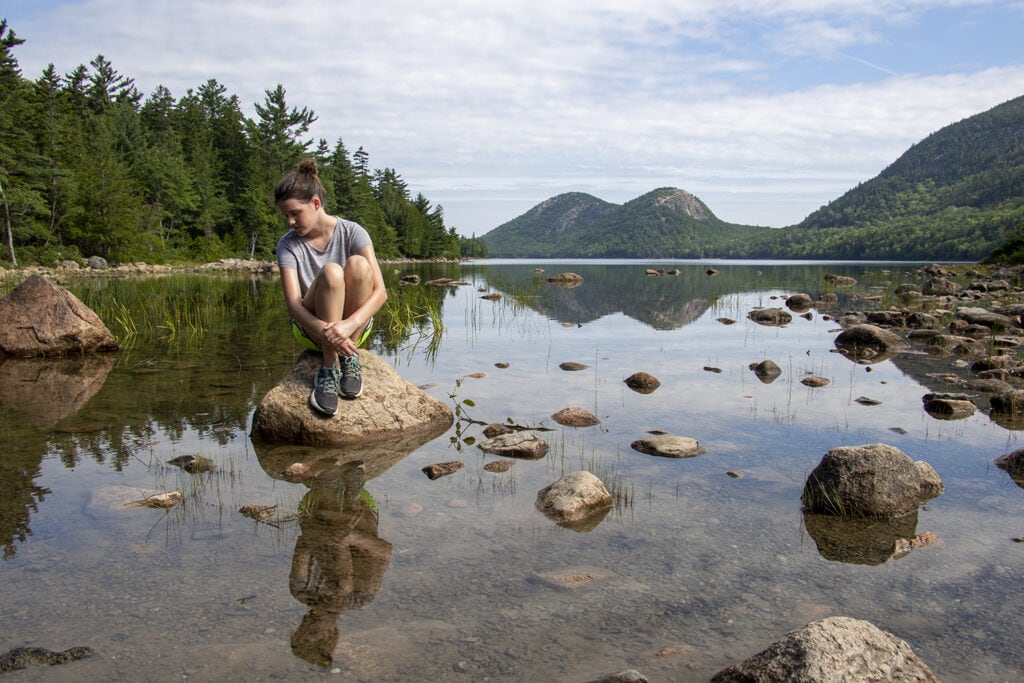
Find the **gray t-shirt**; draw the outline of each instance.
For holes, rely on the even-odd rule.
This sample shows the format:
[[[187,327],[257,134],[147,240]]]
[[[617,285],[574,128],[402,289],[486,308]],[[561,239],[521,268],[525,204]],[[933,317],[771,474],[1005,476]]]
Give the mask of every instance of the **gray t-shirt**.
[[[338,218],[334,232],[325,250],[321,252],[309,245],[307,241],[299,237],[291,230],[281,237],[276,246],[277,261],[280,269],[291,268],[297,271],[303,296],[314,279],[327,263],[334,262],[344,267],[349,257],[373,244],[367,230],[357,223]]]

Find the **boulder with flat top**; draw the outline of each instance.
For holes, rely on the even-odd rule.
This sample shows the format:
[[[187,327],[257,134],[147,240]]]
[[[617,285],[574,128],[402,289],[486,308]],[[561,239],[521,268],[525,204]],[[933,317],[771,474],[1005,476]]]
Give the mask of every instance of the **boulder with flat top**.
[[[357,400],[340,400],[337,412],[333,417],[324,417],[310,408],[308,401],[314,378],[322,363],[320,352],[307,351],[302,354],[290,374],[266,394],[253,415],[252,436],[261,442],[330,447],[373,443],[404,436],[441,433],[453,424],[454,416],[449,406],[406,381],[386,361],[370,351],[360,350],[359,354],[362,370],[363,393]]]

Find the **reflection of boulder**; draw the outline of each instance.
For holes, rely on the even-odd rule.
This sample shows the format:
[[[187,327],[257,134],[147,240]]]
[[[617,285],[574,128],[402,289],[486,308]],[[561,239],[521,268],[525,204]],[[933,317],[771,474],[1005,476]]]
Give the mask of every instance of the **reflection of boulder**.
[[[447,427],[438,431],[409,434],[370,444],[358,444],[332,448],[315,447],[295,445],[274,445],[253,440],[253,446],[260,465],[268,475],[275,479],[291,481],[310,481],[324,477],[324,473],[336,470],[348,463],[362,464],[366,481],[375,478],[423,445],[446,431]]]
[[[1019,430],[1024,429],[1024,390],[1012,390],[990,397],[990,419],[1007,430]]]
[[[906,642],[866,621],[845,617],[831,617],[807,625],[790,633],[784,638],[743,662],[720,671],[711,678],[712,683],[732,683],[756,681],[913,681],[921,683],[938,683],[938,679]]]
[[[69,291],[51,283],[42,276],[32,275],[0,301],[0,355],[31,357],[114,351],[118,350],[117,341],[98,316]]]
[[[994,464],[1001,469],[1007,472],[1015,483],[1022,488],[1024,488],[1024,449],[1020,449],[1005,454],[995,459]]]
[[[572,288],[577,287],[582,284],[584,280],[583,277],[578,274],[571,272],[565,272],[552,276],[546,277],[547,282],[566,288]]]
[[[824,559],[852,564],[879,565],[892,558],[898,540],[912,538],[916,535],[918,515],[916,510],[910,514],[894,519],[874,519],[843,517],[804,511],[804,525],[808,534],[815,542],[819,553]]]
[[[342,401],[337,414],[331,418],[324,418],[314,413],[307,403],[314,377],[323,359],[318,352],[306,351],[299,358],[291,374],[267,393],[255,411],[252,429],[254,438],[267,442],[327,446],[336,446],[376,442],[406,434],[423,433],[437,435],[450,427],[454,419],[451,409],[447,405],[407,382],[383,359],[369,351],[360,351],[364,392],[361,397],[352,401]]]
[[[51,428],[63,419],[77,413],[103,385],[117,357],[111,354],[94,354],[51,359],[10,359],[0,360],[0,403],[22,415],[33,424],[42,428]]]

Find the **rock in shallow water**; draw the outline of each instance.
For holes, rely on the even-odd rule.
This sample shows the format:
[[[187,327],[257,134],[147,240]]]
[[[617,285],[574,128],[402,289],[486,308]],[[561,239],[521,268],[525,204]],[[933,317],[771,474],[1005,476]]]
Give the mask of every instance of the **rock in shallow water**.
[[[673,458],[691,458],[706,452],[695,438],[676,436],[653,436],[634,441],[631,445],[633,449],[646,454],[662,457]]]
[[[533,434],[525,432],[516,432],[512,433],[499,435],[479,443],[478,447],[485,452],[503,456],[536,460],[544,457],[549,448],[547,442]]]
[[[743,662],[720,671],[711,678],[712,683],[748,683],[752,681],[794,681],[811,682],[842,681],[901,681],[921,683],[938,683],[938,679],[906,642],[866,621],[845,617],[830,617],[791,632],[783,639]]]

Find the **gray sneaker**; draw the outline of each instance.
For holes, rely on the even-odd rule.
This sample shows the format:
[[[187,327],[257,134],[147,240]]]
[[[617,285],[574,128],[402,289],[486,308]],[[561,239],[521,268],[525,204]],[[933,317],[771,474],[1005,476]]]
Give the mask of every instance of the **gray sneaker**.
[[[354,399],[358,397],[362,394],[361,366],[358,354],[350,356],[341,356],[339,359],[341,366],[339,392],[344,399]]]
[[[309,403],[312,408],[324,415],[329,417],[334,415],[337,409],[339,389],[339,385],[341,378],[341,370],[327,366],[321,366],[314,381],[314,386],[309,398]]]

